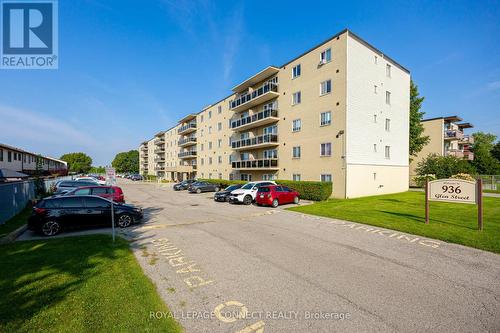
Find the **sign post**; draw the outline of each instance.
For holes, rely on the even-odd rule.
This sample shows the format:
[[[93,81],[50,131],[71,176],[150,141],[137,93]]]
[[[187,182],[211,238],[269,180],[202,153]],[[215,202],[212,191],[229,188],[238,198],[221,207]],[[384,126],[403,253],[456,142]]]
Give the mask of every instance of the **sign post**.
[[[115,169],[111,167],[107,167],[105,168],[106,176],[106,183],[109,185],[115,185],[116,181],[116,176]],[[115,201],[111,200],[111,212],[112,232],[112,237],[114,243],[115,241],[115,231],[114,206],[114,202]]]
[[[115,241],[115,228],[114,211],[114,203],[112,200],[111,207],[111,213],[112,229],[112,239],[114,243]]]
[[[455,203],[476,204],[478,207],[478,229],[483,230],[483,217],[482,182],[481,178],[476,181],[470,181],[459,179],[438,179],[430,182],[426,179],[425,193],[426,197],[425,206],[425,223],[429,224],[429,201],[437,201]]]

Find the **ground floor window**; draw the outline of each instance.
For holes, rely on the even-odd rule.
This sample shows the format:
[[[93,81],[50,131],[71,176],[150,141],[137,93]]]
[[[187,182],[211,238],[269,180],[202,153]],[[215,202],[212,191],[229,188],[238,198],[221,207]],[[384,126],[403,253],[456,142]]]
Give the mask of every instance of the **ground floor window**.
[[[277,178],[276,174],[263,174],[262,179],[263,180],[269,181],[277,179]]]
[[[301,181],[301,175],[299,174],[293,174],[292,178],[294,182],[295,181]]]
[[[240,176],[240,180],[245,181],[251,181],[252,179],[252,175],[250,174],[241,174]]]
[[[321,174],[321,181],[324,182],[332,182],[332,175],[330,174]]]

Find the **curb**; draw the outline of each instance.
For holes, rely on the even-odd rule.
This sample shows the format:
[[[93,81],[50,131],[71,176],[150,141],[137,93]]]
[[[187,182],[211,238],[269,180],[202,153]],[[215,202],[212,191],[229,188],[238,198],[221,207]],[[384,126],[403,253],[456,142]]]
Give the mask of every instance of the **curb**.
[[[0,239],[0,244],[5,244],[10,243],[14,241],[27,230],[27,226],[26,224],[22,226],[13,231],[6,236]]]

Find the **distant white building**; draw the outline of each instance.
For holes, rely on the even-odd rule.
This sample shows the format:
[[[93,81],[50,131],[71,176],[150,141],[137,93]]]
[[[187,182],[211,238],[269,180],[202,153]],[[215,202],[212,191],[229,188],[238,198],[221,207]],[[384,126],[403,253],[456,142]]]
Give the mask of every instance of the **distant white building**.
[[[67,166],[67,162],[57,159],[26,151],[25,150],[8,145],[0,143],[0,169],[5,169],[24,173],[30,175],[36,173],[37,161],[38,158],[40,161],[42,173],[47,175],[56,173],[61,174],[67,174],[68,170]]]

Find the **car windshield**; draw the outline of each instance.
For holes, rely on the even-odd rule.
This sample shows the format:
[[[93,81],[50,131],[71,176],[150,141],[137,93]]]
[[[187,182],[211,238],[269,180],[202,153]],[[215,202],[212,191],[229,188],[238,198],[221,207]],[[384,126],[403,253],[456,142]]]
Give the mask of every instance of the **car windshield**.
[[[228,191],[232,191],[239,188],[239,186],[237,185],[232,185],[228,187],[224,190]]]
[[[260,187],[258,191],[259,192],[270,192],[270,188],[268,187]]]
[[[254,187],[255,183],[249,183],[245,184],[242,188],[243,189],[252,189]]]

